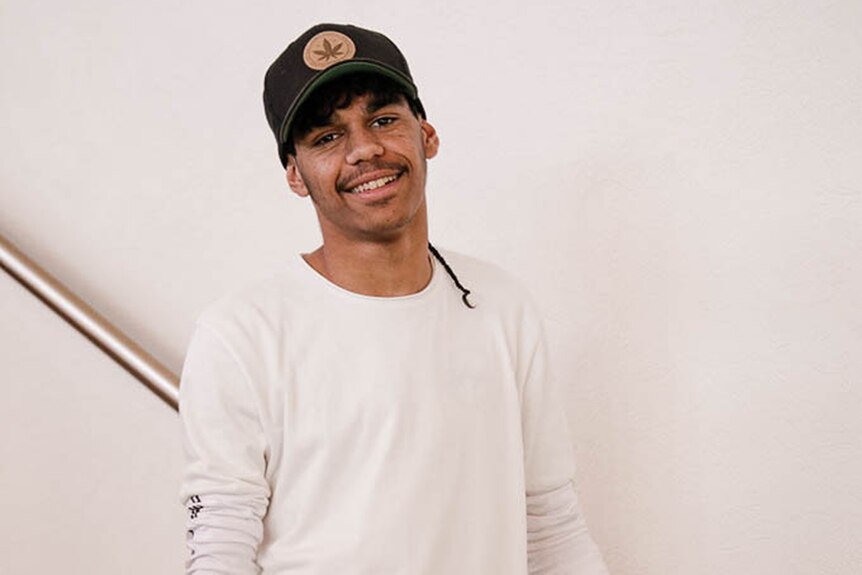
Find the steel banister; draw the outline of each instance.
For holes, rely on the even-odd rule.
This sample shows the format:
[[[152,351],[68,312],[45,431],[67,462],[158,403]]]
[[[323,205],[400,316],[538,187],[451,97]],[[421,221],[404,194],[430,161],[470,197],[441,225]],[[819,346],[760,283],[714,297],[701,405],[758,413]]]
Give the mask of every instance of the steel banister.
[[[174,409],[178,409],[179,378],[137,344],[25,255],[0,234],[0,265],[25,287],[50,307]]]

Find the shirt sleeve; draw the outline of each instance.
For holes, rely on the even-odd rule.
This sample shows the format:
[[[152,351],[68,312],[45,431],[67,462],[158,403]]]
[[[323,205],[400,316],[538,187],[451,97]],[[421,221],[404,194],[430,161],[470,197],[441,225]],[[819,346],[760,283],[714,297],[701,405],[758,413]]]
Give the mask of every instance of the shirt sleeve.
[[[186,459],[180,496],[188,509],[186,574],[191,575],[257,575],[260,571],[256,561],[257,551],[263,536],[262,520],[267,508],[270,492],[265,477],[267,451],[258,408],[250,387],[247,374],[229,348],[211,328],[199,324],[190,344],[183,369],[180,391],[180,416],[183,433],[183,445]]]
[[[585,519],[581,512],[573,485],[569,482],[556,489],[543,493],[527,493],[527,542],[529,575],[609,575],[603,559],[588,531]]]
[[[524,438],[528,563],[530,575],[607,575],[608,571],[597,547],[589,534],[572,482],[575,470],[574,457],[562,397],[549,370],[543,330],[540,319],[528,316],[526,332],[532,334],[524,377],[522,397],[522,426]]]

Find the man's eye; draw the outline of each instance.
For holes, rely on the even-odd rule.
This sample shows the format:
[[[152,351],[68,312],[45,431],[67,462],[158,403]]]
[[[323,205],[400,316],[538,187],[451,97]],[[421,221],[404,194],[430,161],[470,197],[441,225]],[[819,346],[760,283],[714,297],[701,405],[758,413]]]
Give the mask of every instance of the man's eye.
[[[314,140],[314,146],[321,146],[329,143],[335,140],[337,136],[335,133],[327,133]]]
[[[394,117],[384,116],[374,120],[373,124],[379,126],[386,126],[390,125],[398,119]]]

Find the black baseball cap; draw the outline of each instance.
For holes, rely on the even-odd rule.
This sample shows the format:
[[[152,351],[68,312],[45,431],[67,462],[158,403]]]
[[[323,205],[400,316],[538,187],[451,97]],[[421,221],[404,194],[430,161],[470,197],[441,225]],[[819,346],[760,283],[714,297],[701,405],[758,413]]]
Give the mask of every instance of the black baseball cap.
[[[395,44],[383,34],[351,25],[333,24],[318,24],[309,29],[288,46],[285,50],[269,67],[265,76],[263,97],[266,116],[277,142],[279,158],[284,167],[286,163],[286,142],[290,139],[292,125],[297,111],[313,92],[329,81],[353,72],[369,72],[379,74],[396,82],[415,103],[423,119],[425,114],[406,60]]]

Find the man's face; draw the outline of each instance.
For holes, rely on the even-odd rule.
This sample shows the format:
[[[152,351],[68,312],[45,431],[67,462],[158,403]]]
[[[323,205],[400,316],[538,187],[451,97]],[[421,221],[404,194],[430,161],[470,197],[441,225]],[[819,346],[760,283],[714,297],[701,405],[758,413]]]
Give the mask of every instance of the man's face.
[[[403,98],[383,106],[370,95],[355,96],[348,107],[335,110],[325,125],[314,128],[294,140],[296,155],[288,155],[287,178],[291,189],[300,196],[311,196],[319,219],[324,241],[390,241],[402,234],[421,229],[426,225],[425,189],[426,177],[426,160],[436,156],[439,143],[435,130],[431,125],[415,116]]]

